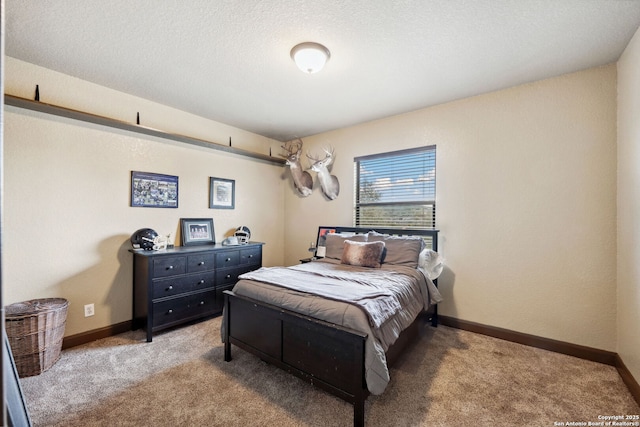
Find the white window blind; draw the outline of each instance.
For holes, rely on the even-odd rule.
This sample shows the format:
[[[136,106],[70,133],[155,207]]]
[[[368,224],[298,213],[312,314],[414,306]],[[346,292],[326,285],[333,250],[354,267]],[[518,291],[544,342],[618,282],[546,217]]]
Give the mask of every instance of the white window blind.
[[[359,226],[409,228],[435,228],[436,213],[435,206],[436,160],[436,145],[354,158],[355,187],[354,225]]]

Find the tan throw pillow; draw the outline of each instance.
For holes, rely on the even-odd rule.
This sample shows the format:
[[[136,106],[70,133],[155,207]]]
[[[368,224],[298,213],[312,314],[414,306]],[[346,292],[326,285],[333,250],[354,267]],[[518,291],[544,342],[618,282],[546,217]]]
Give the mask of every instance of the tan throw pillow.
[[[385,243],[380,241],[367,243],[363,242],[357,242],[349,240],[344,240],[344,247],[341,259],[342,264],[365,267],[380,268],[382,255],[385,247]]]

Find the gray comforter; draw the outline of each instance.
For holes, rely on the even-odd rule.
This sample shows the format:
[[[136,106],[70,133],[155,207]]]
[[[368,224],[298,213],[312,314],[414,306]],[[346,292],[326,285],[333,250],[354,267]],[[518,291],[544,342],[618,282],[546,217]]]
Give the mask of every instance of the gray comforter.
[[[401,331],[408,327],[422,310],[429,306],[430,301],[437,301],[441,298],[433,283],[418,270],[408,267],[386,264],[379,269],[342,265],[339,260],[326,259],[290,267],[270,267],[243,274],[233,289],[235,293],[368,334],[365,350],[365,373],[368,389],[373,394],[381,394],[389,381],[389,373],[386,363],[385,351],[395,342]]]

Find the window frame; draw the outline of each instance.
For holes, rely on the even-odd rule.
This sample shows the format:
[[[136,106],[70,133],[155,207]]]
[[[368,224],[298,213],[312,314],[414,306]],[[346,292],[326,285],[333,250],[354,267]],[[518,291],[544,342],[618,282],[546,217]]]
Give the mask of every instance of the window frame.
[[[377,227],[411,229],[436,229],[436,156],[436,145],[424,146],[375,154],[356,157],[354,159],[354,203],[353,222],[355,226],[362,227]],[[433,176],[432,181],[433,195],[433,199],[420,199],[401,201],[383,201],[385,202],[372,201],[360,202],[361,190],[361,174],[363,163],[365,167],[367,161],[376,161],[382,159],[388,159],[390,163],[394,157],[404,156],[413,154],[419,154],[424,156],[423,162],[428,163],[433,162]],[[424,209],[425,205],[430,206],[431,211],[430,219],[422,216],[422,223],[418,225],[394,224],[390,221],[377,224],[364,222],[362,216],[362,209],[374,207],[389,208],[398,208],[415,206]],[[422,172],[422,176],[430,172],[431,168],[425,166]],[[405,192],[409,193],[412,188],[408,187]],[[389,173],[389,178],[393,178],[393,173]]]

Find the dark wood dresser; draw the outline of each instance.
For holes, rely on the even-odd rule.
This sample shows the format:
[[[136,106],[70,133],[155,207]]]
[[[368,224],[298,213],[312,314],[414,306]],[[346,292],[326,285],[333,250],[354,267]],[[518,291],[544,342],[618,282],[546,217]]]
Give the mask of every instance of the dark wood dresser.
[[[153,332],[203,318],[221,314],[224,302],[223,291],[232,288],[237,281],[239,275],[260,268],[262,264],[262,243],[252,242],[236,246],[210,245],[178,247],[164,251],[153,251],[131,250],[134,256],[133,277],[133,329],[145,328],[148,342],[152,341]]]

